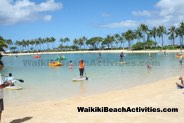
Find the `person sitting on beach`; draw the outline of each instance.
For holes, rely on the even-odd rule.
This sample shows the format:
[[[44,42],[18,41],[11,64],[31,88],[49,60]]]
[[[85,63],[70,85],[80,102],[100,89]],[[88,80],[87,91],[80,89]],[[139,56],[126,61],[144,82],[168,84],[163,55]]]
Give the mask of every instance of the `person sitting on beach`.
[[[148,71],[149,70],[151,69],[151,65],[149,63],[147,66]]]
[[[79,70],[81,79],[83,76],[85,64],[83,60],[80,60],[79,65]]]
[[[183,79],[182,77],[179,77],[179,79],[181,82],[181,84],[176,83],[177,87],[181,89],[184,88],[184,84]]]
[[[15,80],[13,76],[12,78],[12,73],[9,73],[9,75],[6,79],[5,77],[5,82],[12,82],[11,86],[16,86],[14,84]]]
[[[70,59],[69,68],[70,69],[72,69],[73,65],[71,60]]]

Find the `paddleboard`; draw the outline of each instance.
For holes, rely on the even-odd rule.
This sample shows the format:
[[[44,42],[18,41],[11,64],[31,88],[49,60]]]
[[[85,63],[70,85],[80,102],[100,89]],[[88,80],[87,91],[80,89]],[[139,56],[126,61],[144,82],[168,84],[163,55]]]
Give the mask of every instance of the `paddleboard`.
[[[84,78],[73,78],[72,81],[77,82],[78,81],[82,81],[86,80],[86,77],[82,77]]]
[[[127,62],[125,61],[123,62],[117,62],[120,64],[125,64]]]
[[[24,89],[20,86],[7,86],[6,89],[17,90],[19,90]]]

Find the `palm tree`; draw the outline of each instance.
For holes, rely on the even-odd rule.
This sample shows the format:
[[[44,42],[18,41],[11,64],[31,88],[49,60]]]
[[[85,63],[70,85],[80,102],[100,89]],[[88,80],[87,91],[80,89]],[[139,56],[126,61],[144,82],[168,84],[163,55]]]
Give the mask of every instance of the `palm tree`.
[[[0,36],[0,51],[4,51],[3,47],[4,48],[7,48],[8,46],[3,38],[3,37]]]
[[[49,47],[50,39],[47,37],[44,39],[47,45],[47,50],[51,49]]]
[[[54,37],[51,37],[50,39],[50,43],[52,43],[52,49],[54,49],[54,44],[56,40]]]
[[[61,42],[60,46],[61,50],[64,46],[65,48],[64,43],[69,42],[70,42],[70,40],[67,36],[66,38],[60,38],[59,42],[60,41]]]
[[[30,39],[31,50],[33,50],[33,46],[35,43],[36,42],[32,39],[31,41]]]
[[[180,28],[180,31],[181,35],[180,33],[181,39],[181,43],[180,47],[182,48],[183,44],[183,40],[184,30],[184,22],[181,22],[180,25],[179,30]]]
[[[78,44],[81,51],[81,47],[84,45],[84,41],[83,38],[79,38],[78,40]]]
[[[16,44],[18,47],[19,45],[19,51],[23,50],[23,42],[21,41],[16,41],[15,45]]]
[[[11,48],[10,46],[11,51],[16,52],[14,51],[18,48],[16,46],[12,46]]]
[[[40,45],[40,41],[37,39],[35,39],[35,46],[37,50],[37,46]]]
[[[157,30],[157,34],[160,39],[161,36],[162,40],[162,48],[164,44],[163,38],[164,34],[168,33],[166,32],[166,28],[163,26],[159,26]]]
[[[173,48],[175,44],[176,30],[176,27],[175,26],[171,26],[170,30],[169,28],[168,31],[167,35],[169,35],[169,39],[173,42],[172,43]]]
[[[157,32],[157,28],[155,27],[154,26],[152,30],[150,30],[150,37],[153,37],[155,42],[156,40]]]
[[[119,34],[115,34],[114,36],[116,47],[117,49],[118,47],[118,45],[120,41],[119,38],[120,40],[120,35]]]
[[[148,26],[144,24],[141,24],[139,28],[139,29],[143,34],[142,38],[143,36],[143,42],[146,42],[146,36],[148,32]]]
[[[128,46],[130,50],[131,48],[131,41],[133,41],[135,37],[135,35],[133,31],[132,30],[128,30],[128,31],[124,33],[124,37],[128,42]]]
[[[137,40],[138,43],[142,37],[143,39],[143,34],[140,28],[138,27],[136,31],[135,29],[135,37]]]
[[[108,49],[109,49],[111,45],[111,50],[113,48],[112,45],[115,40],[113,36],[107,35],[106,39],[105,37],[104,39],[102,43],[102,44],[107,45]]]
[[[73,44],[72,49],[73,49],[77,50],[78,48],[79,40],[75,38],[73,41]]]
[[[8,46],[9,51],[10,49],[10,48],[13,43],[11,39],[7,39],[9,40],[5,40],[5,41]]]
[[[85,50],[85,46],[87,39],[88,41],[87,37],[84,36],[81,38],[83,41],[84,48]]]

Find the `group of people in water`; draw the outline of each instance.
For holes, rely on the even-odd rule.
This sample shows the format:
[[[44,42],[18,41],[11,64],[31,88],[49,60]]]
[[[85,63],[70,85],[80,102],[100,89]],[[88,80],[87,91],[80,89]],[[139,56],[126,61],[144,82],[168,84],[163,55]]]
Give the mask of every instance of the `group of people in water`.
[[[83,60],[81,59],[79,62],[79,73],[81,78],[84,77],[84,72],[85,64]],[[72,69],[73,68],[73,64],[71,59],[68,66],[69,66],[69,69]]]

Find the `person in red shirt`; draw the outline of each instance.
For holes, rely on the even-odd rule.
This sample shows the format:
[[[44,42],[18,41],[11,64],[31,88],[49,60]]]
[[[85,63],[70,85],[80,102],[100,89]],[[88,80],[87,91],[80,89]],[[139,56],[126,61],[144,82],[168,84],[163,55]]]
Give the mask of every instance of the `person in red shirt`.
[[[85,64],[83,60],[80,60],[79,65],[79,70],[81,79],[82,78],[84,74],[84,70]]]

